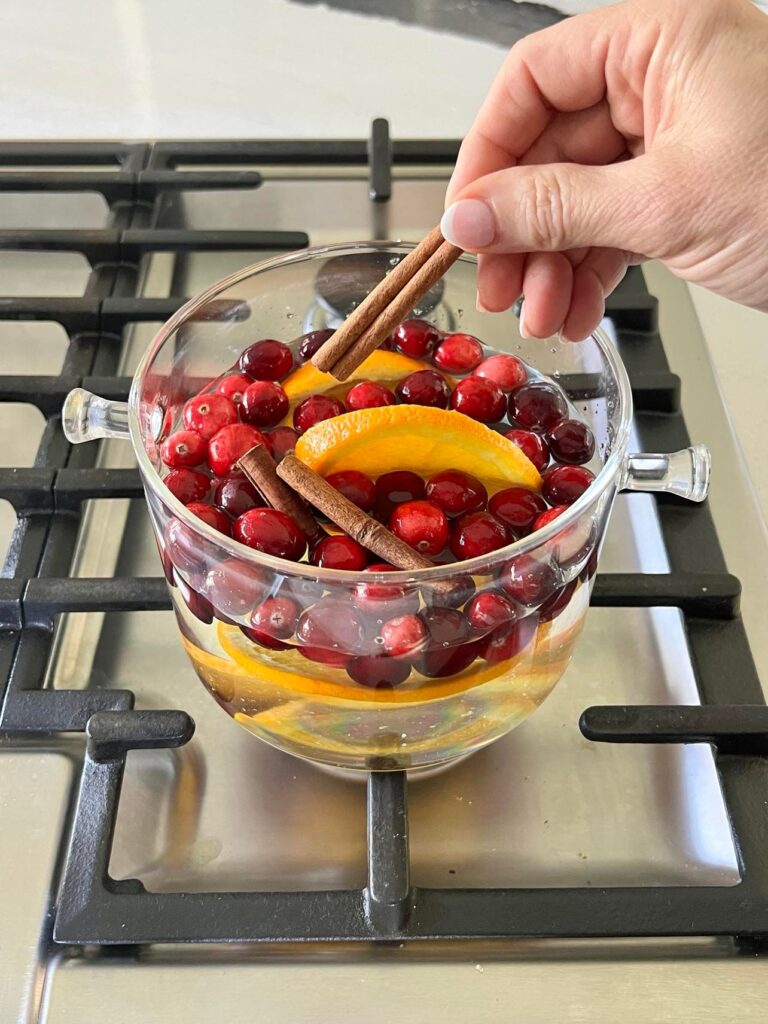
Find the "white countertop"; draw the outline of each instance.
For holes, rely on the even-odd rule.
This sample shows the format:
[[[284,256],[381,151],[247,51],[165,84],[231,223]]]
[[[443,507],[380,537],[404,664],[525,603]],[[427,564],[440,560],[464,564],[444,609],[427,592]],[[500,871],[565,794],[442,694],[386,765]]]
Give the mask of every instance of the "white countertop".
[[[387,116],[397,137],[454,137],[464,134],[514,34],[511,0],[476,0],[441,5],[440,0],[415,0],[402,6],[414,24],[355,11],[376,9],[372,0],[332,0],[327,4],[287,0],[220,0],[215,5],[201,0],[30,0],[3,4],[3,30],[0,34],[0,139],[38,139],[286,137],[364,137],[373,116]],[[768,406],[764,395],[768,371],[768,316],[741,308],[695,288],[691,292],[763,510],[768,508]],[[571,11],[599,5],[588,0],[563,0],[559,9]],[[492,30],[493,17],[501,12],[506,20],[498,42]],[[453,16],[467,18],[472,36],[462,35]],[[447,17],[452,31],[440,28]],[[378,5],[391,12],[400,6]]]

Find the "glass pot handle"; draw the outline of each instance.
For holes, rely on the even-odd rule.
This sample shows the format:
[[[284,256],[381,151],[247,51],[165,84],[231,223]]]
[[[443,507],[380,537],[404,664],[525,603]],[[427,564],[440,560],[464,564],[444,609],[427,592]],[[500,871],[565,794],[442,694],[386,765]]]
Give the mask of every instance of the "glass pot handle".
[[[64,402],[62,410],[62,423],[64,434],[69,442],[75,444],[102,438],[119,438],[128,439],[130,435],[128,420],[128,403],[104,399],[82,388],[76,388],[69,392]]]
[[[623,481],[620,489],[634,491],[671,493],[696,502],[702,502],[708,495],[711,471],[711,453],[706,445],[695,445],[670,454],[632,453],[626,456]]]

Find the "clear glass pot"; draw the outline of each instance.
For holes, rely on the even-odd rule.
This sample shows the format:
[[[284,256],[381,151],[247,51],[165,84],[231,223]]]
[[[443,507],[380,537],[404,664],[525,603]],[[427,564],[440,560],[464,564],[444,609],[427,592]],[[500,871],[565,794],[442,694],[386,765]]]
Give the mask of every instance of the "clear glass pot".
[[[493,350],[516,354],[564,389],[576,412],[595,433],[601,467],[594,483],[564,514],[534,534],[482,558],[415,572],[364,573],[322,569],[264,555],[220,534],[192,514],[163,486],[158,446],[186,400],[234,364],[243,349],[262,336],[289,341],[306,331],[337,325],[408,248],[401,245],[367,243],[311,249],[271,259],[230,276],[188,302],[161,329],[137,369],[128,404],[110,402],[79,389],[68,396],[63,413],[64,431],[72,443],[104,437],[131,437],[182,640],[200,679],[219,704],[244,727],[280,749],[331,765],[364,770],[385,770],[436,765],[484,746],[524,720],[549,694],[566,668],[584,622],[598,554],[615,494],[622,488],[671,491],[696,501],[707,496],[710,453],[700,446],[669,455],[627,453],[633,402],[625,369],[609,338],[601,330],[579,344],[521,339],[515,315],[476,312],[474,259],[462,257],[416,311],[443,330],[460,330],[477,336]],[[290,599],[296,612],[316,619],[315,642],[302,644],[296,634],[265,643],[249,629],[253,606],[275,594]],[[429,645],[404,660],[382,655],[381,623],[406,613],[418,613],[428,627]],[[499,590],[511,601],[510,619],[487,630],[470,628],[462,610],[473,595]]]

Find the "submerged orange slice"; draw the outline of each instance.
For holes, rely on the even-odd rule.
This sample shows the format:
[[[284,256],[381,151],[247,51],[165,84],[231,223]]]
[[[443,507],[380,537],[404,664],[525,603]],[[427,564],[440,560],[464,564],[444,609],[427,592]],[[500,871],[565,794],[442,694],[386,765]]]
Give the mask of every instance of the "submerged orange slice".
[[[539,490],[542,480],[535,467],[516,445],[500,434],[460,413],[423,406],[401,405],[360,410],[322,421],[309,429],[298,441],[295,454],[303,462],[323,476],[342,470],[355,469],[374,477],[395,470],[410,470],[425,477],[447,469],[457,469],[478,477],[492,491],[513,485]]]
[[[282,385],[291,403],[297,403],[312,394],[332,392],[342,386],[346,391],[355,383],[365,379],[382,383],[394,383],[411,373],[428,368],[427,364],[395,352],[376,350],[363,362],[343,384],[330,374],[321,372],[308,362],[289,375]]]

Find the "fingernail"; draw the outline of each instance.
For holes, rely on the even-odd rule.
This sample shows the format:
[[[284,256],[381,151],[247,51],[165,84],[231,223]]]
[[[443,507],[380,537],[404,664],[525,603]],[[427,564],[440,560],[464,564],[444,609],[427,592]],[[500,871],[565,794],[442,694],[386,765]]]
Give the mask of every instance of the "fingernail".
[[[444,238],[451,243],[463,249],[476,250],[490,245],[496,237],[496,226],[495,217],[490,207],[485,201],[478,199],[465,199],[453,203],[443,214],[440,226]]]
[[[475,305],[477,311],[483,313],[487,313],[491,312],[483,303],[478,292],[476,295],[476,300]]]
[[[521,305],[519,319],[519,333],[523,339],[530,339],[531,337],[526,328],[525,321],[525,301],[523,301]]]

